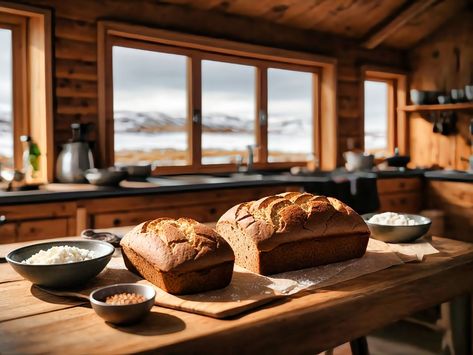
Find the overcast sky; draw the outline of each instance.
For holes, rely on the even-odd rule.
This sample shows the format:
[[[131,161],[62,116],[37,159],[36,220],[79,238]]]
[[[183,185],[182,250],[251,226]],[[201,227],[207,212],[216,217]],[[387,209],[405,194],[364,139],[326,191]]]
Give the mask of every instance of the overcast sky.
[[[113,57],[114,73],[114,110],[127,110],[158,111],[170,114],[185,115],[186,60],[185,56],[152,52],[121,47],[114,47]],[[202,61],[202,100],[203,114],[210,113],[223,113],[253,120],[255,103],[255,68],[250,66],[211,61]],[[300,73],[273,69],[268,73],[270,88],[270,111],[281,114],[285,113],[293,117],[306,117],[311,93],[311,75],[307,73]]]
[[[11,111],[11,31],[2,29],[0,29],[0,112],[5,111]]]
[[[184,116],[186,111],[186,56],[153,52],[114,46],[114,106],[115,110],[158,111],[173,115]],[[249,66],[204,61],[202,69],[203,73],[203,95],[204,113],[225,113],[251,119],[254,111],[254,68]],[[306,118],[309,112],[311,83],[310,74],[271,69],[268,74],[270,100],[269,104],[270,114],[284,114],[299,118]],[[0,29],[0,111],[11,111],[11,31]],[[385,86],[378,83],[370,83],[365,91],[367,124],[380,129],[385,126],[384,119],[378,119],[386,116],[385,108],[386,92]]]

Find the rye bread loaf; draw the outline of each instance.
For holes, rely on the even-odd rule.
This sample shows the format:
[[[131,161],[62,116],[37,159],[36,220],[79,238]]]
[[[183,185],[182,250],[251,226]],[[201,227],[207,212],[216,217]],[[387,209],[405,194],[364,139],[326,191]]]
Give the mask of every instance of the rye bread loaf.
[[[226,212],[219,220],[216,227],[219,234],[228,241],[234,251],[237,264],[253,272],[266,275],[294,270],[361,257],[365,253],[370,233],[369,229],[361,217],[351,208],[335,198],[313,195],[309,193],[289,192],[277,195],[265,197],[259,200],[238,204]]]
[[[225,287],[230,283],[233,271],[234,255],[230,246],[215,230],[194,220],[186,218],[173,219],[169,218],[160,218],[142,223],[125,235],[121,241],[123,255],[127,268],[136,273],[167,292],[174,294],[187,294],[201,292]]]

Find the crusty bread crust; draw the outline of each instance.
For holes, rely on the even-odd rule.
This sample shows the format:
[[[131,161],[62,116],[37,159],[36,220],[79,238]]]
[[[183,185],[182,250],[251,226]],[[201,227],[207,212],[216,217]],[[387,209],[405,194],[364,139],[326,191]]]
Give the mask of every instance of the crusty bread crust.
[[[130,270],[138,273],[154,284],[171,293],[190,293],[224,287],[230,283],[234,262],[234,254],[228,243],[215,231],[209,227],[187,218],[174,219],[170,218],[159,218],[141,224],[125,235],[121,242],[125,263]]]
[[[146,259],[132,250],[123,246],[123,255],[125,264],[129,270],[137,274],[167,292],[173,294],[179,295],[197,293],[223,288],[227,286],[231,281],[234,263],[233,261],[227,261],[217,265],[213,265],[203,269],[185,272],[163,272],[158,269]]]
[[[307,193],[290,192],[266,197],[259,200],[240,204],[233,207],[224,214],[217,223],[217,231],[229,242],[235,253],[237,264],[257,273],[267,274],[292,270],[360,257],[364,254],[370,233],[368,227],[360,216],[352,209],[340,201],[330,197],[318,196]]]

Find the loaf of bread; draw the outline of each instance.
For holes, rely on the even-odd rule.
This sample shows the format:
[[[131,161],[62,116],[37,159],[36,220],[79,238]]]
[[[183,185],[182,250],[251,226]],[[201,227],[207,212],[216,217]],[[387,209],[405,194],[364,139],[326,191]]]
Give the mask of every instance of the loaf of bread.
[[[237,264],[253,272],[265,275],[289,271],[361,257],[365,253],[370,233],[369,229],[361,217],[351,208],[335,198],[314,195],[307,193],[289,192],[278,195],[265,197],[260,200],[238,204],[226,212],[219,220],[216,227],[219,234],[228,241],[234,251]]]
[[[173,219],[169,218],[159,218],[139,224],[122,238],[121,243],[123,255],[127,268],[136,273],[167,292],[174,294],[186,294],[202,292],[225,287],[231,282],[234,262],[234,254],[228,243],[222,238],[213,229],[194,220],[186,218]]]

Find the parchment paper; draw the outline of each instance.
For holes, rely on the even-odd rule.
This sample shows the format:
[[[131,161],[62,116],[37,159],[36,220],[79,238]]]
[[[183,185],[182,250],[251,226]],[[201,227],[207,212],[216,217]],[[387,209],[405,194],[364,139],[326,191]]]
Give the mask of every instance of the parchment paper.
[[[398,244],[394,245],[371,239],[370,238],[366,254],[362,258],[306,269],[278,274],[270,277],[254,274],[236,265],[231,283],[226,288],[198,294],[178,296],[169,294],[155,286],[157,294],[156,304],[161,306],[209,316],[219,318],[226,318],[254,308],[278,298],[294,294],[303,290],[325,287],[408,262],[422,260],[423,256],[437,252],[426,240],[413,244]],[[82,291],[86,294],[96,287],[121,282],[137,282],[151,284],[126,270],[122,258],[115,255],[105,270]]]
[[[320,288],[335,284],[340,282],[349,280],[407,262],[416,261],[422,261],[425,255],[433,254],[438,252],[427,240],[421,240],[415,243],[395,244],[390,244],[370,238],[366,253],[362,258],[306,269],[294,271],[273,275],[269,279],[273,280],[273,286],[268,286],[283,294],[290,295],[303,290]],[[295,281],[297,285],[293,287],[279,288],[282,280]]]

